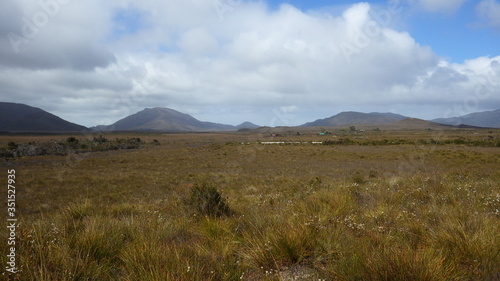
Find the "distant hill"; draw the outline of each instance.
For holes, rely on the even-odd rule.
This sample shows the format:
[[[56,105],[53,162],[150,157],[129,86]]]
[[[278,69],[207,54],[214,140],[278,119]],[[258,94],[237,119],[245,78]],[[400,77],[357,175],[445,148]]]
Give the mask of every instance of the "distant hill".
[[[241,124],[236,126],[236,129],[255,129],[261,127],[255,124],[250,122],[245,122]]]
[[[431,121],[442,124],[453,125],[457,126],[460,125],[465,125],[483,127],[496,128],[500,128],[500,109],[497,110],[473,113],[457,117],[447,118],[438,118]]]
[[[437,130],[442,129],[451,129],[455,128],[454,126],[446,125],[441,124],[416,118],[408,118],[401,120],[394,123],[388,124],[388,128],[396,129],[400,130],[409,129],[413,130],[418,129],[416,130],[435,129]]]
[[[365,113],[355,112],[349,111],[351,112],[342,112],[334,116],[327,118],[318,120],[301,125],[303,127],[332,127],[355,124],[384,124],[393,123],[404,119],[409,117],[391,113]]]
[[[0,102],[0,131],[7,132],[78,132],[86,130],[86,127],[69,122],[57,116],[38,108],[22,104],[14,103]]]
[[[236,130],[235,126],[200,121],[191,116],[172,109],[156,107],[158,108],[148,108],[124,118],[109,126],[99,126],[92,128],[96,130],[109,131],[148,131],[183,132],[194,131],[198,132],[217,131],[227,131]]]

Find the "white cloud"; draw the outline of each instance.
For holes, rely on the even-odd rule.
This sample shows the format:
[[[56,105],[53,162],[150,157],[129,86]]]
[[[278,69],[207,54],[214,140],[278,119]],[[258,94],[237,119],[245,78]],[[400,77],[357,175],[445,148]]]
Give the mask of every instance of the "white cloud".
[[[218,49],[218,43],[216,39],[204,28],[198,27],[189,30],[182,34],[181,38],[178,44],[182,51],[183,51],[190,55],[192,54],[197,55],[206,55],[210,54],[214,52]]]
[[[276,113],[285,114],[292,126],[332,115],[341,110],[395,110],[409,115],[422,113],[420,107],[433,108],[434,118],[452,104],[460,104],[476,92],[477,87],[486,83],[490,92],[499,90],[492,81],[500,81],[500,58],[476,58],[458,65],[444,62],[427,47],[419,45],[409,33],[393,30],[387,22],[377,22],[370,4],[362,3],[352,6],[336,17],[305,13],[288,4],[272,12],[262,2],[244,2],[225,11],[222,19],[210,0],[170,1],[110,1],[104,4],[97,0],[69,1],[44,27],[37,36],[20,46],[20,52],[14,55],[9,42],[2,35],[0,41],[0,86],[3,100],[21,102],[41,107],[72,121],[90,126],[119,119],[147,107],[164,106],[195,113],[210,121],[238,124],[253,115],[252,121],[264,125],[277,120]],[[10,1],[0,3],[9,10],[13,16],[0,19],[0,34],[22,31],[22,15],[31,15],[39,9],[37,3]],[[139,9],[138,15],[147,17],[139,28],[128,33],[116,28],[115,13],[124,9]],[[500,94],[480,95],[480,105],[500,105]],[[125,14],[121,24],[129,25]]]
[[[487,23],[488,24],[495,27],[500,28],[500,3],[494,0],[482,0],[476,7],[476,9],[478,13]]]
[[[0,24],[5,27],[0,32],[0,65],[38,69],[51,68],[68,68],[86,70],[91,70],[97,67],[105,67],[114,62],[115,58],[111,51],[99,41],[107,31],[106,27],[109,22],[109,12],[97,3],[91,1],[83,3],[76,1],[70,1],[66,4],[59,4],[60,1],[41,1],[37,2],[4,0],[1,5],[10,13],[7,18],[0,19]]]

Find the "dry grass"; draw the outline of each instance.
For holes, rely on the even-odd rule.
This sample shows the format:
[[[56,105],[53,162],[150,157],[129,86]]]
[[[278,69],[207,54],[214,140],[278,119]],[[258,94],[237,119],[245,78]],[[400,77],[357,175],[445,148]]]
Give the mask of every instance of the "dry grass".
[[[15,280],[492,280],[500,280],[500,148],[476,142],[491,136],[497,141],[499,131],[449,131],[440,140],[464,138],[469,144],[440,143],[367,145],[372,140],[431,140],[436,134],[427,131],[405,132],[380,132],[347,135],[357,143],[349,145],[259,145],[258,141],[271,139],[264,136],[247,134],[139,135],[146,145],[138,150],[109,151],[67,156],[41,156],[1,160],[2,170],[16,169],[18,194],[18,258],[22,271],[11,278]],[[66,136],[1,136],[0,143],[63,140]],[[272,140],[317,141],[326,137],[306,136],[280,136]],[[225,215],[213,215],[198,204],[209,205],[219,206]],[[204,185],[209,187],[209,196],[199,195]],[[7,241],[0,246],[1,253],[7,253]],[[7,229],[1,229],[1,237],[7,237]],[[161,145],[152,145],[153,139],[157,139]],[[0,261],[5,265],[5,254]]]

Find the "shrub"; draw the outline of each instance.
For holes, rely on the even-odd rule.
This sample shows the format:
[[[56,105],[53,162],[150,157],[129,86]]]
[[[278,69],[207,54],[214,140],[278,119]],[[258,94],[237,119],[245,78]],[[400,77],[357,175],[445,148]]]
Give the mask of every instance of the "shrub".
[[[325,145],[350,145],[357,144],[357,142],[352,140],[348,138],[341,138],[337,140],[327,140],[322,143]]]
[[[9,141],[8,144],[8,149],[11,150],[17,149],[18,145],[14,142],[13,141]]]
[[[106,138],[101,135],[97,136],[99,137],[93,137],[93,142],[100,143],[104,143],[108,141]]]
[[[73,149],[78,149],[80,145],[79,144],[79,140],[77,138],[73,137],[68,137],[66,140],[66,141],[67,146],[71,147]],[[66,146],[65,144],[61,144],[64,146]]]
[[[204,184],[196,184],[192,187],[190,197],[188,202],[199,214],[212,217],[219,217],[228,216],[232,214],[232,212],[225,200],[218,191],[212,184],[202,183]]]
[[[6,157],[4,158],[10,157],[14,157],[13,153],[11,153],[13,152],[9,150],[4,148],[0,148],[0,157]]]
[[[137,149],[140,147],[140,143],[142,142],[140,138],[116,138],[116,140],[112,146],[110,146],[115,148],[113,149]]]
[[[352,177],[353,182],[358,185],[367,183],[367,182],[364,177],[360,172],[356,172]]]

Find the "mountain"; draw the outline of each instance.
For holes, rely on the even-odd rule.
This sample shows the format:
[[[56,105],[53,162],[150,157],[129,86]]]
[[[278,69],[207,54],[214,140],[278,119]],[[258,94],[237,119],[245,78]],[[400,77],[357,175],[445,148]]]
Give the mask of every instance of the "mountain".
[[[301,127],[331,127],[347,125],[356,124],[386,124],[396,122],[404,119],[408,117],[400,115],[391,113],[365,113],[355,112],[349,111],[351,112],[342,112],[334,116],[327,118],[318,120],[301,125]]]
[[[217,131],[226,131],[237,130],[234,126],[208,122],[202,122],[187,114],[182,113],[172,109],[156,107],[157,108],[148,108],[122,119],[111,125],[94,127],[93,130],[112,131],[160,131],[179,132],[196,131],[200,132]]]
[[[77,132],[86,130],[86,127],[69,122],[58,117],[39,108],[33,107],[27,105],[15,103],[0,102],[0,131],[9,132]]]
[[[473,113],[457,117],[447,118],[439,118],[431,121],[442,124],[453,125],[465,125],[483,127],[496,128],[500,128],[500,109],[493,111],[489,111]]]
[[[249,122],[244,122],[241,124],[236,126],[236,129],[255,129],[261,127],[253,123]]]

